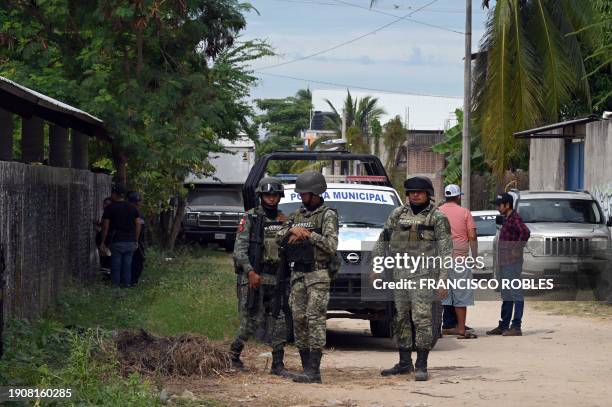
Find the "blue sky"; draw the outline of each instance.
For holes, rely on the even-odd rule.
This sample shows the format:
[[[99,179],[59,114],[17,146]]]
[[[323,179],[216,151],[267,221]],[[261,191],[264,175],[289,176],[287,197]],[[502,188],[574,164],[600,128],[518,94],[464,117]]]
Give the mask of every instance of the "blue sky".
[[[400,92],[454,96],[463,96],[463,68],[465,9],[465,0],[438,0],[419,11],[414,12],[433,0],[404,1],[379,0],[373,12],[368,9],[371,0],[251,0],[259,14],[252,12],[247,17],[248,25],[242,37],[246,39],[258,38],[267,40],[279,55],[257,61],[252,68],[257,69],[303,57],[363,35],[397,19],[387,14],[402,16],[415,12],[410,18],[423,23],[401,20],[371,35],[322,55],[261,71],[273,74]],[[265,75],[257,72],[261,80],[252,90],[251,98],[282,97],[294,94],[298,89],[308,86],[312,89],[333,89],[338,87]],[[473,0],[473,51],[477,50],[478,43],[483,33],[486,15],[480,6],[481,0]],[[459,33],[424,25],[433,24]]]

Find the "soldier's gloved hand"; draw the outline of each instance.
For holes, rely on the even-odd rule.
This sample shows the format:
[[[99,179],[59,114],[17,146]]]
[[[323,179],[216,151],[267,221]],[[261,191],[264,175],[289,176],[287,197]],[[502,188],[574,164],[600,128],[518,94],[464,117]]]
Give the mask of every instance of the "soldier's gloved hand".
[[[253,270],[251,270],[247,275],[249,288],[256,289],[258,289],[261,284],[261,277]]]
[[[296,236],[298,240],[305,240],[309,238],[311,233],[308,229],[301,227],[292,227],[289,231],[292,235]]]
[[[448,295],[449,292],[448,289],[444,288],[439,288],[437,291],[438,299],[441,300],[445,299]]]

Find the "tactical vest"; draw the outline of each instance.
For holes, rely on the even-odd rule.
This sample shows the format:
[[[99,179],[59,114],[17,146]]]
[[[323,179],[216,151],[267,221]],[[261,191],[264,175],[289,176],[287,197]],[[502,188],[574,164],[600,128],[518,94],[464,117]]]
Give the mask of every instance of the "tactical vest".
[[[396,217],[392,220],[391,224],[389,243],[389,254],[391,255],[407,253],[411,255],[416,255],[433,256],[437,254],[437,247],[433,222],[433,218],[437,208],[433,206],[429,206],[429,212],[426,216],[412,214],[408,207],[404,206]]]
[[[301,209],[296,212],[291,227],[302,227],[318,234],[322,234],[322,229],[324,217],[328,210],[335,210],[328,207],[323,207],[322,209],[311,212],[305,211]],[[314,259],[316,263],[329,263],[331,257],[329,254],[314,246]]]
[[[283,222],[266,218],[264,225],[264,235],[263,240],[264,246],[262,259],[264,263],[277,263],[279,259],[279,246],[276,239],[276,235],[278,231],[282,228]]]

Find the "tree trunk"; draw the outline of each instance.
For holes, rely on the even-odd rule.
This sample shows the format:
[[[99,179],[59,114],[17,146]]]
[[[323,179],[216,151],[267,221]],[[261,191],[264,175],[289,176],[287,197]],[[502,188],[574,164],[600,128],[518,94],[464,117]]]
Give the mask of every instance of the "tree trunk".
[[[185,213],[186,205],[186,201],[180,197],[178,200],[178,206],[175,212],[174,216],[172,220],[172,224],[168,238],[167,243],[168,241],[168,249],[172,251],[174,250],[176,241],[181,228],[181,224]]]
[[[127,156],[124,150],[117,146],[113,145],[112,149],[113,161],[116,169],[116,173],[114,181],[122,184],[127,186]]]

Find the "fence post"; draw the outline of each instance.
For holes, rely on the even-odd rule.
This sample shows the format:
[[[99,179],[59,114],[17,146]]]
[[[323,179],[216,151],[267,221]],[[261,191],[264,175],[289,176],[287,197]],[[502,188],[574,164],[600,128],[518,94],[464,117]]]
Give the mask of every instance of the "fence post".
[[[26,163],[42,163],[44,160],[44,123],[41,118],[33,116],[34,117],[28,118],[22,117],[22,138],[21,142],[22,154],[22,160]]]
[[[57,167],[69,167],[70,165],[68,143],[68,131],[66,128],[55,125],[50,125],[49,132],[49,165]]]
[[[72,158],[71,163],[72,168],[84,170],[88,169],[89,164],[88,161],[88,137],[87,135],[72,129],[71,146]]]
[[[5,161],[11,161],[13,157],[13,133],[14,129],[12,113],[0,108],[0,160]]]

